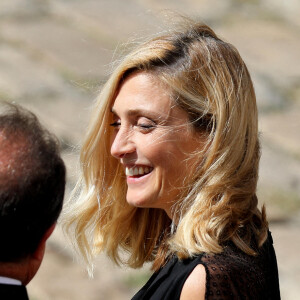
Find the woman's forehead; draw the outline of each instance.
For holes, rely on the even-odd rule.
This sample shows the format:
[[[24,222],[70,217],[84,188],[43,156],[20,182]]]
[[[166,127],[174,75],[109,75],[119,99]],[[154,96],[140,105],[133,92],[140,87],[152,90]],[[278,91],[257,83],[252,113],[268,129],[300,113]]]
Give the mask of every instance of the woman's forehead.
[[[186,112],[175,103],[171,96],[171,89],[157,77],[151,73],[145,72],[137,72],[132,74],[125,79],[121,86],[113,104],[111,110],[114,114],[120,117],[123,116],[129,117],[134,116],[141,116],[152,117],[157,120],[161,119],[161,120],[175,124],[181,124],[188,121],[188,116]]]
[[[146,72],[139,72],[133,74],[126,78],[122,84],[114,101],[111,109],[113,112],[118,114],[118,110],[127,110],[131,115],[139,111],[147,110],[152,111],[159,113],[165,114],[170,112],[174,106],[173,100],[171,99],[169,90],[166,86],[162,84],[160,80],[152,75]]]

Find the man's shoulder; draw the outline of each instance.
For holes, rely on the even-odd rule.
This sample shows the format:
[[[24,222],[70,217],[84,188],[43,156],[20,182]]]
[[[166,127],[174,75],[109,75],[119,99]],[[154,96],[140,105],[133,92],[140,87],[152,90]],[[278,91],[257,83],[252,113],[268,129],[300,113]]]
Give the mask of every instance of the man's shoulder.
[[[2,284],[0,282],[0,299],[11,299],[26,300],[30,299],[28,297],[27,291],[25,286],[21,285]]]

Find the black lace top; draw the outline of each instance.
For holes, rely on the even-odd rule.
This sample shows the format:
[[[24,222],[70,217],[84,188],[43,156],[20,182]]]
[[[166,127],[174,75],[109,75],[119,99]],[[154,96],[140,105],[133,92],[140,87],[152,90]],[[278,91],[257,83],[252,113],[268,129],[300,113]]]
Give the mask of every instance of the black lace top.
[[[180,299],[181,291],[186,280],[195,267],[199,264],[204,265],[206,272],[206,288],[205,299],[209,300],[246,299],[254,299],[275,300],[280,299],[279,283],[277,265],[271,234],[269,233],[268,239],[260,249],[258,256],[249,256],[236,247],[232,242],[228,243],[221,254],[201,254],[189,259],[181,261],[176,257],[173,257],[165,266],[155,273],[152,276],[146,284],[131,300],[157,300],[161,299],[168,300],[173,300]]]

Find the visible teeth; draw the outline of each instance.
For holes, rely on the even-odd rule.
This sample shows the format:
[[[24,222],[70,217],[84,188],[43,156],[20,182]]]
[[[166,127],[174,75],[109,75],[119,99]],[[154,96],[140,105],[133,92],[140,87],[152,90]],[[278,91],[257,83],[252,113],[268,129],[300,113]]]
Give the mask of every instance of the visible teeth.
[[[126,176],[133,176],[133,169],[132,168],[130,169],[126,167],[125,172]]]
[[[127,167],[125,168],[125,172],[126,176],[131,176],[142,175],[150,173],[152,170],[152,168],[148,167],[144,167],[140,166],[138,167],[129,168]]]
[[[144,170],[143,167],[139,167],[139,175],[143,175],[144,174]]]

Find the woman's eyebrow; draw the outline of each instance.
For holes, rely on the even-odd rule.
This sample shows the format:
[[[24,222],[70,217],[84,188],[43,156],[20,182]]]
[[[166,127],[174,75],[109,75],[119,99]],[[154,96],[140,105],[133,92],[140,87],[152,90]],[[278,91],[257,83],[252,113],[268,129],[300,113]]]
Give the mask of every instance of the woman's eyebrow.
[[[162,117],[161,113],[157,113],[153,111],[149,110],[141,109],[130,109],[126,111],[126,115],[130,117],[132,116],[143,115],[156,118],[160,118]],[[118,115],[113,106],[110,111],[114,114],[117,115]]]
[[[131,109],[133,110],[128,110],[127,113],[128,116],[145,115],[148,116],[156,117],[161,116],[161,114],[154,112],[150,110],[140,109]]]
[[[114,108],[112,107],[110,110],[111,113],[116,117],[118,117],[118,115]]]

